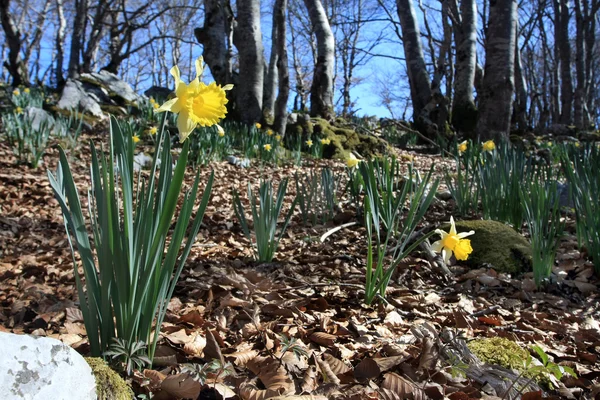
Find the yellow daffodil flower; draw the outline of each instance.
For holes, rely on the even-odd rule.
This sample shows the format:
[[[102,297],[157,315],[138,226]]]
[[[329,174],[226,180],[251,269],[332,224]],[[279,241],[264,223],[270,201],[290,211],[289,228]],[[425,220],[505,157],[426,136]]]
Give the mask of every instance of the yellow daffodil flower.
[[[184,142],[191,133],[198,125],[203,126],[211,126],[217,124],[220,119],[224,118],[227,111],[226,105],[228,101],[226,97],[225,91],[233,88],[233,85],[226,85],[222,87],[214,82],[207,85],[200,81],[203,70],[202,63],[202,56],[195,62],[196,70],[196,78],[186,85],[181,79],[179,68],[175,65],[170,71],[171,75],[175,78],[176,86],[175,92],[176,97],[168,101],[158,108],[157,112],[170,111],[178,114],[177,124],[179,132],[179,138],[180,142]]]
[[[260,123],[256,122],[255,125],[255,126],[257,129],[261,129],[262,125]]]
[[[438,229],[434,232],[441,236],[441,239],[433,243],[431,247],[434,252],[441,253],[445,263],[449,263],[448,262],[454,253],[457,260],[466,260],[468,256],[473,250],[470,243],[470,240],[463,238],[474,234],[474,231],[457,233],[453,216],[450,220],[451,227],[449,232]]]
[[[269,151],[267,152],[271,151],[272,147],[271,144],[267,144],[263,145],[264,150]]]
[[[458,149],[459,153],[462,153],[466,151],[468,145],[466,140],[465,140],[458,145]]]
[[[218,134],[219,137],[223,137],[225,136],[225,132],[223,128],[218,124],[216,125]]]
[[[313,143],[312,140],[308,139],[310,140],[308,140],[305,142],[308,147],[312,147]]]
[[[353,154],[354,153],[350,153],[349,157],[346,161],[346,164],[348,168],[354,168],[359,164],[360,160],[356,158]]]
[[[281,141],[282,137],[281,139],[281,134],[280,136],[279,134],[275,136],[275,138],[278,142]]]
[[[155,126],[151,127],[149,130],[149,134],[151,135],[155,135],[156,134],[158,130],[157,127],[153,127]]]
[[[17,114],[22,114],[23,112],[23,111],[22,107],[16,107],[15,112]]]
[[[324,145],[329,145],[331,142],[331,140],[329,139],[321,139],[321,144]]]
[[[18,96],[20,93],[21,92],[17,89],[15,89],[12,93],[14,94],[12,95]]]
[[[151,104],[155,104],[156,102],[154,98],[152,97],[150,97],[149,101]]]
[[[132,140],[134,144],[138,143],[140,140],[139,136],[135,135],[133,137],[132,135]]]
[[[272,136],[273,135],[273,131],[270,129],[269,128],[266,132],[266,133],[268,136]]]
[[[30,89],[29,88],[25,88],[24,91],[24,93],[29,94],[30,93]]]
[[[580,147],[580,143],[579,142],[575,142],[575,147],[579,148]]]
[[[496,146],[493,140],[488,140],[482,144],[482,147],[483,151],[493,151],[496,147]]]

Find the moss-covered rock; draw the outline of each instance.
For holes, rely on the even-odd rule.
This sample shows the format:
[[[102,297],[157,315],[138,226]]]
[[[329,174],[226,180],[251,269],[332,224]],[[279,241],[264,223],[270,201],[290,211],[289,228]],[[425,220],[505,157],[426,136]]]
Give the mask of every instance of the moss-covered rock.
[[[332,125],[324,119],[317,118],[312,120],[313,124],[313,134],[320,138],[329,139],[331,143],[323,148],[323,157],[330,159],[344,159],[348,158],[350,152],[355,152],[367,159],[388,153],[388,144],[383,140],[374,136],[361,134],[352,129],[343,127],[339,127]]]
[[[96,380],[96,391],[99,400],[129,400],[135,397],[131,388],[120,375],[109,367],[103,359],[97,358],[89,357],[85,359],[91,368]]]
[[[472,220],[470,221],[460,221],[456,222],[456,228],[458,232],[462,232],[474,230],[475,234],[469,237],[473,251],[467,260],[462,262],[469,266],[476,268],[480,267],[484,264],[491,264],[498,272],[517,273],[527,272],[532,270],[532,252],[530,243],[521,235],[510,227],[500,222],[488,220]],[[441,227],[444,231],[449,231],[449,224]]]

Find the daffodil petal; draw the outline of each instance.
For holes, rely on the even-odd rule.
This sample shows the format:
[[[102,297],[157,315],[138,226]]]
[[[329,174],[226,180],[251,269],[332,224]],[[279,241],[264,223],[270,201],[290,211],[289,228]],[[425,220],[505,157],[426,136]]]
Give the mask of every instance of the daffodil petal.
[[[228,84],[222,87],[222,89],[226,91],[231,90],[233,89],[234,85],[232,84]]]
[[[474,232],[476,231],[472,230],[468,232],[462,232],[457,234],[460,239],[461,237],[461,239],[472,235],[476,233]]]
[[[203,57],[199,57],[195,62],[196,72],[196,78],[198,79],[202,76],[203,70],[203,65],[202,67],[203,61]]]
[[[187,114],[182,112],[178,115],[177,125],[179,132],[179,138],[180,142],[184,142],[191,133],[195,128],[197,124],[193,120],[189,118]]]
[[[451,250],[448,250],[444,248],[442,251],[442,255],[445,263],[448,264],[453,254]]]
[[[177,65],[175,65],[170,69],[170,73],[174,78],[176,82],[182,81],[181,80],[180,75],[180,71]]]
[[[443,245],[441,240],[440,240],[431,244],[431,250],[437,253],[441,252],[443,248]]]
[[[452,216],[450,218],[451,227],[449,233],[450,234],[455,234],[456,236],[456,231],[455,222]]]
[[[172,107],[174,106],[178,99],[179,98],[174,98],[170,100],[169,100],[162,105],[157,109],[156,108],[155,112],[159,112],[172,111]]]

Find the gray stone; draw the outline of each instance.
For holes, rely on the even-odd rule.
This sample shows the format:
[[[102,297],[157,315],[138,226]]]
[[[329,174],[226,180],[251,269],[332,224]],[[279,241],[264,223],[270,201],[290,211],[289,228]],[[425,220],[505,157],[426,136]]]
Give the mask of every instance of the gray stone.
[[[122,80],[116,75],[107,71],[103,70],[97,73],[85,73],[80,76],[79,80],[108,90],[108,95],[112,98],[116,97],[122,99],[126,103],[135,103],[140,101],[142,97],[134,91],[132,87],[126,82]],[[118,103],[124,103],[122,102],[118,101]]]
[[[447,201],[451,199],[452,197],[452,193],[448,190],[440,190],[436,192],[436,198],[440,200]]]
[[[78,110],[98,118],[103,118],[104,115],[98,101],[98,97],[88,93],[84,88],[82,83],[75,80],[69,79],[64,88],[60,99],[57,105],[58,109],[71,110]]]
[[[48,399],[57,400],[78,400],[97,399],[95,379],[90,367],[82,356],[70,347],[55,339],[22,335],[0,332],[0,353],[2,357],[0,372],[0,397],[4,400],[44,400]]]
[[[250,166],[250,160],[246,158],[241,158],[241,159],[235,156],[231,155],[230,155],[228,156],[227,157],[227,161],[231,164],[242,168],[246,168]]]
[[[157,86],[152,86],[152,87],[148,89],[143,93],[149,98],[151,97],[158,101],[159,100],[166,100],[168,97],[173,91],[173,90],[165,87]]]
[[[41,126],[45,125],[46,128],[53,128],[55,123],[54,119],[49,113],[44,110],[40,108],[34,107],[28,107],[25,111],[27,117],[31,122],[33,130],[39,131]]]
[[[289,113],[287,117],[287,124],[291,124],[292,125],[297,123],[298,119],[298,114],[296,113]]]

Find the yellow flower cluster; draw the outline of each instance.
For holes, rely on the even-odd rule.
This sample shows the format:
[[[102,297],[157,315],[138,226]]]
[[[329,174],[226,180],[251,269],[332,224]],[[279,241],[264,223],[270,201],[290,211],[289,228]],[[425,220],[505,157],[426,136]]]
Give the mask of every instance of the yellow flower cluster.
[[[139,136],[135,135],[133,137],[132,135],[132,140],[134,144],[137,144],[140,140]]]
[[[226,105],[228,101],[226,97],[226,91],[232,89],[234,85],[226,85],[222,87],[214,82],[207,85],[200,81],[203,70],[202,63],[202,56],[195,62],[196,70],[196,78],[186,85],[181,79],[179,68],[175,65],[170,72],[175,79],[176,85],[175,93],[176,97],[168,101],[158,108],[157,112],[170,111],[178,114],[177,124],[179,132],[179,138],[180,142],[184,142],[191,133],[198,125],[203,126],[211,126],[217,124],[220,119],[224,118],[227,111]]]
[[[351,153],[350,152],[349,157],[346,161],[346,163],[347,167],[352,169],[353,168],[357,167],[358,163],[359,165],[360,160],[355,157],[353,153]]]
[[[466,151],[468,146],[468,144],[466,140],[465,140],[458,145],[458,149],[459,153],[462,153]]]
[[[157,127],[154,126],[149,129],[149,133],[150,135],[154,135],[156,134],[158,130]]]
[[[313,143],[312,140],[308,139],[310,140],[308,140],[305,142],[308,147],[312,147]]]
[[[270,152],[272,148],[271,144],[267,144],[263,145],[264,150],[267,150],[265,151]]]
[[[482,144],[482,150],[485,151],[493,151],[496,147],[496,146],[493,140],[488,140]]]
[[[321,138],[321,144],[324,145],[328,145],[332,142],[330,141],[332,140],[323,138],[322,140]]]

